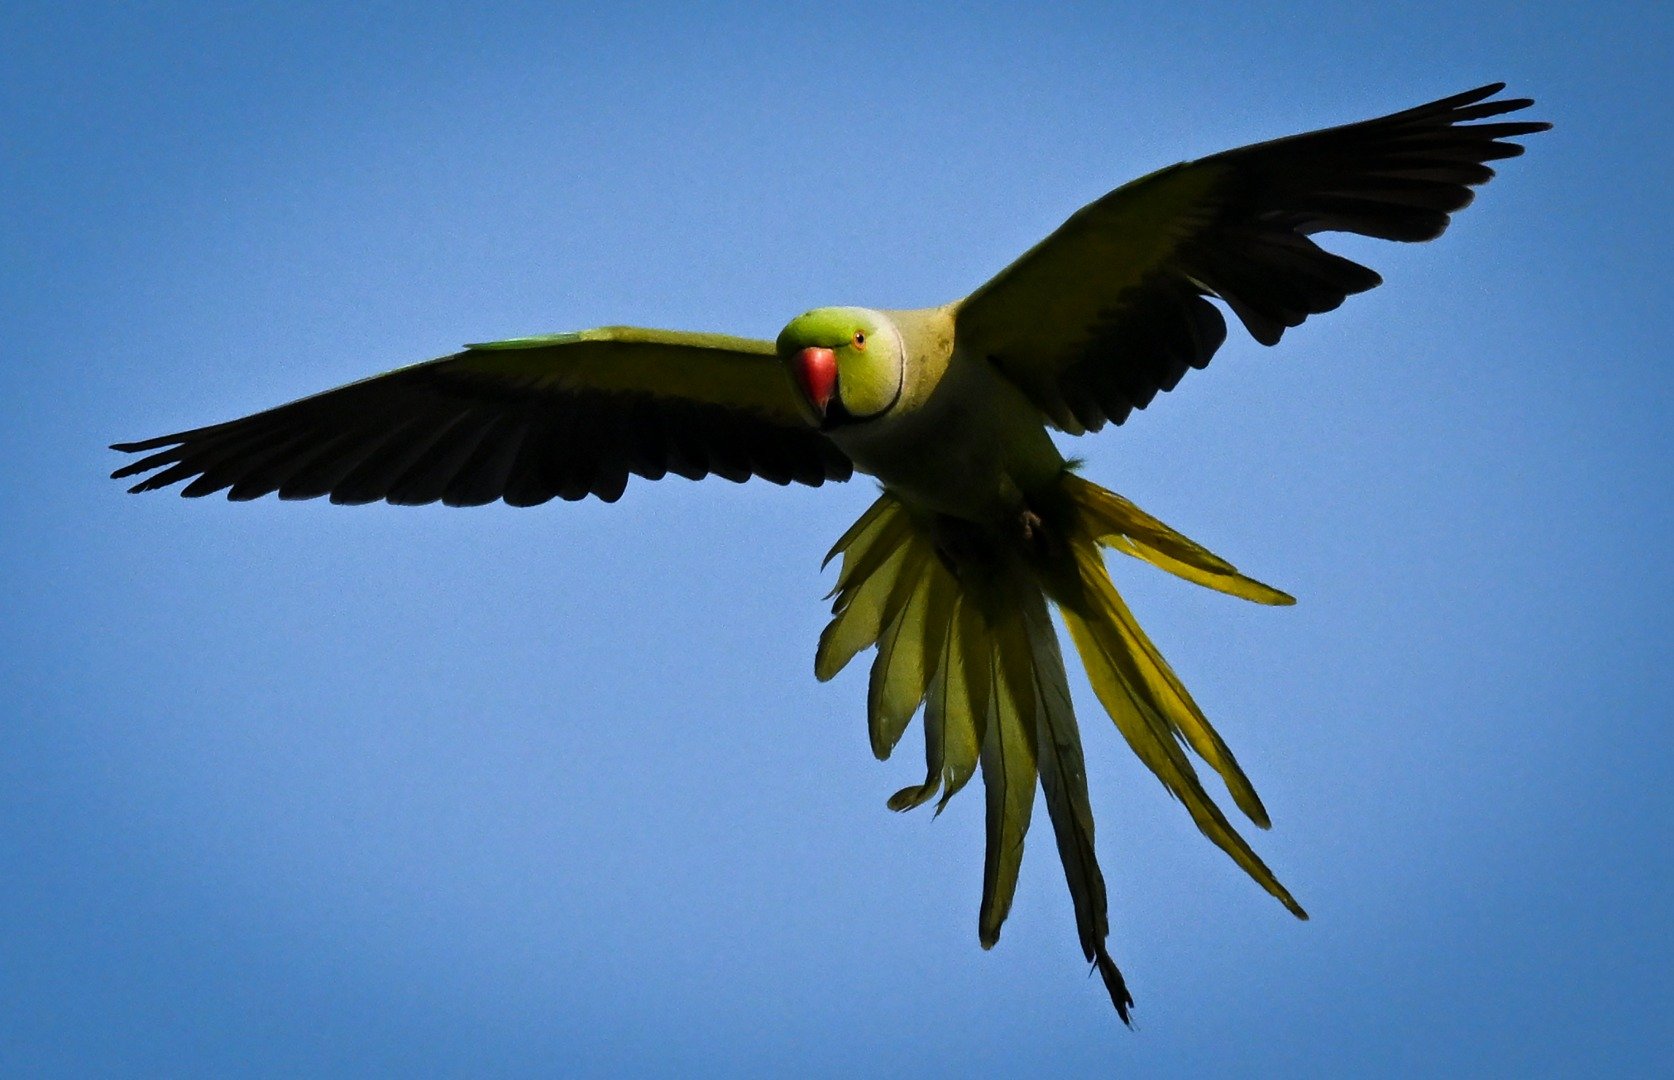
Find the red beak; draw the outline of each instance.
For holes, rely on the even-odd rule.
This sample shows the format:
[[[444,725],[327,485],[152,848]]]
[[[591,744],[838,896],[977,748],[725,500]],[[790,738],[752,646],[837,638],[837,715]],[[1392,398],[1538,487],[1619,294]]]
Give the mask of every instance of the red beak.
[[[834,351],[829,348],[808,347],[802,350],[792,359],[792,371],[798,385],[818,414],[823,418],[835,392],[837,377],[837,361]]]

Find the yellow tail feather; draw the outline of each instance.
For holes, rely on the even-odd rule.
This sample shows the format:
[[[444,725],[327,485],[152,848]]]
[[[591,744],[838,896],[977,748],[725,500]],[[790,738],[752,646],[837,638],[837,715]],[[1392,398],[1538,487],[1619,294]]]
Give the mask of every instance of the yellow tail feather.
[[[954,522],[915,513],[885,492],[835,545],[826,560],[842,555],[831,620],[820,638],[815,674],[829,680],[863,649],[876,645],[868,693],[869,733],[875,755],[886,758],[923,704],[926,777],[889,797],[890,809],[908,810],[940,795],[937,814],[980,766],[987,795],[987,848],[978,938],[985,948],[995,944],[1014,895],[1038,780],[1046,798],[1086,958],[1097,967],[1124,1022],[1132,999],[1104,944],[1108,931],[1106,890],[1096,857],[1082,750],[1059,645],[1046,607],[1048,598],[1060,608],[1096,695],[1136,754],[1190,813],[1200,830],[1299,918],[1306,914],[1210,799],[1184,750],[1188,747],[1220,775],[1237,805],[1259,826],[1268,827],[1267,813],[1233,755],[1130,612],[1110,581],[1100,548],[1120,550],[1198,584],[1262,603],[1291,604],[1291,597],[1251,578],[1115,494],[1065,471],[1057,491],[1041,501],[1038,530]]]
[[[1067,471],[1062,478],[1062,492],[1078,508],[1080,521],[1089,536],[1101,544],[1140,559],[1191,582],[1258,603],[1280,606],[1295,604],[1294,597],[1237,572],[1235,567],[1141,510],[1130,501]]]

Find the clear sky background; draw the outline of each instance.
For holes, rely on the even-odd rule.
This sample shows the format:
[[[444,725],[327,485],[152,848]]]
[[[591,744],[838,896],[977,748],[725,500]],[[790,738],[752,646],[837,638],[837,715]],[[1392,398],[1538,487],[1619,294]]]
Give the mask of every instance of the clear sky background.
[[[1315,3],[877,6],[508,6],[7,4],[0,12],[0,734],[0,1073],[7,1075],[1507,1075],[1648,1075],[1670,1055],[1674,474],[1670,425],[1671,16],[1662,4]],[[1554,123],[1434,245],[1340,244],[1388,282],[1264,351],[1243,337],[1127,426],[1075,444],[1090,473],[1301,601],[1293,610],[1257,609],[1124,561],[1116,581],[1249,768],[1277,823],[1256,844],[1315,917],[1297,924],[1197,834],[1077,685],[1119,958],[1138,999],[1138,1033],[1123,1031],[1080,959],[1065,885],[1042,818],[1000,947],[978,949],[982,804],[974,787],[937,820],[882,806],[922,768],[915,748],[880,766],[866,750],[863,663],[828,686],[811,678],[826,546],[873,497],[869,482],[812,489],[636,481],[621,502],[455,510],[130,498],[104,476],[119,460],[104,445],[232,417],[477,340],[619,322],[765,336],[816,303],[922,306],[966,293],[1089,199],[1153,167],[1250,141],[1380,114],[1500,78]]]

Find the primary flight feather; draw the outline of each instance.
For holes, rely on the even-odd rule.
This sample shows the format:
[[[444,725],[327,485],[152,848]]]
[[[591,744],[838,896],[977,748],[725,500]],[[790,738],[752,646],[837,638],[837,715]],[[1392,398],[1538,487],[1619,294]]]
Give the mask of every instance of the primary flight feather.
[[[987,850],[979,918],[980,944],[994,945],[1011,904],[1039,782],[1069,887],[1081,945],[1125,1022],[1133,1000],[1107,949],[1108,919],[1081,742],[1048,603],[1059,609],[1097,697],[1128,744],[1214,843],[1298,918],[1307,915],[1210,797],[1187,750],[1216,773],[1245,817],[1265,829],[1269,817],[1240,765],[1114,589],[1103,549],[1121,551],[1198,584],[1267,605],[1294,602],[1071,469],[1047,429],[1078,435],[1123,420],[1211,359],[1228,335],[1222,304],[1260,344],[1275,345],[1287,329],[1381,283],[1376,272],[1317,246],[1312,234],[1336,231],[1405,242],[1434,239],[1494,173],[1485,163],[1523,153],[1512,139],[1548,129],[1547,123],[1491,119],[1532,105],[1495,84],[1372,120],[1240,148],[1157,171],[1097,199],[966,299],[930,309],[821,308],[794,318],[773,342],[706,334],[615,327],[482,344],[236,420],[113,447],[146,455],[112,473],[142,492],[188,481],[181,494],[366,503],[474,505],[620,497],[631,474],[819,484],[867,472],[884,492],[830,551],[841,558],[831,621],[817,644],[816,676],[828,680],[864,649],[875,648],[866,704],[873,753],[888,757],[917,713],[923,714],[926,779],[891,796],[892,810],[946,802],[980,770],[987,795]]]

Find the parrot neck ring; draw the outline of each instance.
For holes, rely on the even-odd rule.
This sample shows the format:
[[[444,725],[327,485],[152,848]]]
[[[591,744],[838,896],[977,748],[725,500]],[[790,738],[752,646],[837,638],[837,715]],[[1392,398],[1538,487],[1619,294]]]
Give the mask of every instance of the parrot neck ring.
[[[825,431],[878,418],[891,410],[899,400],[903,390],[905,373],[904,354],[898,329],[889,327],[894,333],[897,357],[901,358],[896,367],[896,379],[889,398],[882,406],[866,414],[855,414],[844,403],[841,393],[839,366],[835,347],[811,346],[800,349],[791,357],[791,369],[794,380],[817,418],[819,429]],[[865,349],[865,340],[857,330],[854,341],[854,348]]]
[[[821,347],[808,347],[799,351],[792,359],[792,370],[796,383],[816,415],[820,430],[824,431],[877,418],[894,407],[901,395],[903,376],[899,373],[890,398],[882,407],[863,416],[850,411],[844,403],[840,393],[838,365],[834,350]]]

